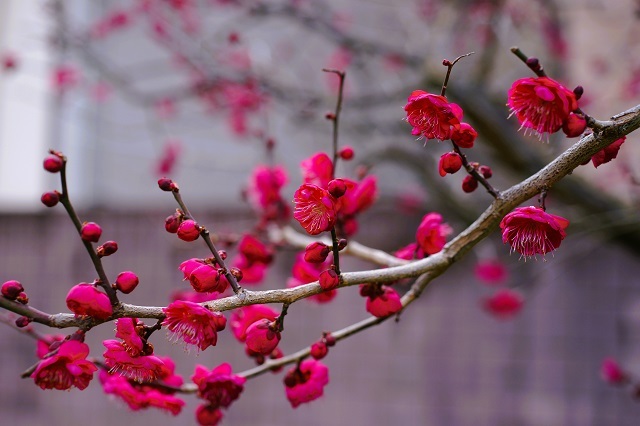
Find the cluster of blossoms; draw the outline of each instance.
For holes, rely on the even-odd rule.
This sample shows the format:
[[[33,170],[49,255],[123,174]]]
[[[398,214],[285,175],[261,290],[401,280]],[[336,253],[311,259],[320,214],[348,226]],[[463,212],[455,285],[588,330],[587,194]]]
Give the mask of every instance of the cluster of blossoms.
[[[317,153],[301,163],[303,178],[303,183],[294,194],[294,217],[311,236],[332,230],[335,225],[341,235],[350,236],[356,232],[358,227],[356,216],[370,207],[376,199],[377,193],[377,185],[375,176],[370,175],[358,182],[346,178],[332,179],[334,164],[326,153]],[[347,156],[351,156],[351,151],[347,151]]]
[[[281,338],[279,327],[277,323],[278,313],[266,305],[251,305],[240,308],[233,313],[230,320],[230,326],[233,334],[238,341],[245,344],[245,351],[247,355],[255,359],[258,364],[264,363],[266,356],[274,360],[283,356],[282,351],[277,347]]]

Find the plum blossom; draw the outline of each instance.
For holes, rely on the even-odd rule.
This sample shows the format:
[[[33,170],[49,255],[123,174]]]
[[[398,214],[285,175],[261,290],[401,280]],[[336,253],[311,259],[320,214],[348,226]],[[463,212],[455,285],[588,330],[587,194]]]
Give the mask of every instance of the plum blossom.
[[[217,342],[217,332],[223,330],[226,325],[226,318],[221,314],[216,312],[212,312],[205,307],[193,302],[179,300],[172,303],[167,307],[162,310],[166,316],[162,323],[168,330],[175,340],[182,339],[188,345],[196,345],[200,350],[204,350],[210,346],[215,346]]]
[[[295,204],[294,217],[310,235],[317,235],[332,229],[337,219],[336,199],[330,195],[328,191],[312,184],[302,184],[294,194],[294,202]]]
[[[502,231],[502,237],[503,243],[509,243],[514,251],[518,251],[523,257],[530,257],[539,254],[543,255],[558,248],[566,235],[565,230],[569,226],[569,221],[565,218],[547,213],[542,208],[531,206],[517,208],[503,218],[500,224]]]
[[[522,78],[514,82],[508,93],[508,105],[511,110],[511,114],[515,114],[522,127],[535,131],[540,138],[544,134],[554,133],[560,130],[569,117],[570,113],[578,108],[576,95],[556,81],[547,77]]]
[[[198,396],[208,401],[210,405],[216,408],[222,407],[227,408],[239,397],[243,390],[244,383],[246,382],[246,378],[233,374],[231,365],[226,362],[214,368],[211,372],[201,365],[197,365],[192,380],[198,387]]]
[[[492,296],[487,298],[483,301],[483,306],[485,310],[494,316],[501,319],[508,319],[513,317],[521,310],[524,303],[523,297],[519,292],[508,289],[501,289]]]
[[[299,366],[289,371],[284,379],[286,396],[293,408],[297,408],[300,404],[312,401],[322,396],[324,387],[329,383],[328,368],[323,364],[315,359],[313,360],[305,360],[301,362]]]
[[[449,103],[447,99],[443,96],[431,94],[420,90],[415,90],[410,95],[407,103],[404,108],[407,114],[406,120],[413,127],[412,134],[418,136],[423,136],[427,139],[437,139],[442,141],[450,139],[452,134],[452,128],[455,129],[460,126],[460,109],[457,105]]]
[[[94,364],[86,360],[89,350],[89,346],[76,340],[66,340],[57,349],[56,353],[48,357],[41,360],[37,365],[35,370],[31,375],[37,385],[44,389],[51,389],[66,390],[74,386],[81,390],[85,389],[89,384],[93,377],[93,373],[99,369]]]

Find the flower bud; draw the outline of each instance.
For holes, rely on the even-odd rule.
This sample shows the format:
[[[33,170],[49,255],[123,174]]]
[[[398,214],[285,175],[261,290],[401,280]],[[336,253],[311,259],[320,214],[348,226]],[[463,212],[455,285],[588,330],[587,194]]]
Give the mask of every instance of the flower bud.
[[[62,169],[63,165],[63,161],[59,156],[55,155],[50,155],[45,158],[43,165],[44,169],[52,173],[56,173],[60,171]]]
[[[243,273],[240,269],[236,267],[233,267],[229,269],[229,272],[235,277],[237,282],[239,282],[241,281],[243,277]]]
[[[268,355],[276,348],[281,338],[280,332],[274,330],[275,326],[275,322],[273,322],[268,319],[263,318],[251,324],[246,331],[246,338],[245,342],[248,349],[259,354]]]
[[[325,342],[328,347],[332,347],[335,346],[336,342],[336,340],[334,336],[329,332],[325,332],[324,334],[323,332],[323,338]]]
[[[331,251],[330,247],[321,242],[314,242],[306,246],[304,257],[305,261],[312,263],[321,263],[325,261],[328,255]]]
[[[531,57],[526,60],[526,64],[533,72],[537,72],[541,70],[542,68],[540,64],[538,59],[534,57]]]
[[[189,219],[183,221],[180,225],[177,232],[178,237],[184,241],[190,242],[198,239],[200,231],[200,227],[198,225],[194,220]]]
[[[462,122],[459,127],[454,129],[451,136],[451,140],[455,143],[461,148],[472,148],[477,137],[477,132],[472,126],[467,123]]]
[[[24,289],[20,282],[13,280],[3,283],[0,291],[3,296],[8,299],[12,300],[16,300],[16,299]]]
[[[440,157],[439,164],[439,174],[444,177],[447,174],[453,174],[459,171],[462,166],[462,160],[460,156],[455,152],[447,152]]]
[[[83,224],[80,231],[81,239],[88,242],[97,242],[100,238],[102,231],[101,227],[97,224],[93,222],[88,222]]]
[[[170,179],[165,177],[158,179],[158,185],[161,190],[169,192],[176,190],[177,192],[178,187],[176,183],[175,183]]]
[[[587,124],[586,119],[581,115],[570,113],[569,115],[563,124],[562,129],[566,136],[570,138],[579,136],[585,131]]]
[[[139,283],[139,279],[137,275],[130,271],[124,271],[119,274],[116,279],[115,284],[115,288],[125,294],[129,294],[136,288]]]
[[[338,240],[338,242],[337,246],[339,251],[343,250],[348,244],[348,243],[347,239],[343,238],[342,238]]]
[[[349,160],[353,159],[354,155],[354,151],[352,147],[348,146],[346,146],[341,150],[338,152],[339,156],[343,159],[348,161]]]
[[[24,305],[27,305],[29,301],[29,299],[26,293],[24,292],[22,292],[17,296],[16,301]]]
[[[24,316],[17,318],[15,321],[15,325],[19,328],[23,328],[29,325],[32,321],[32,319],[25,316]]]
[[[320,273],[319,278],[319,283],[323,290],[332,290],[339,286],[340,278],[336,271],[332,269],[327,269]]]
[[[492,177],[492,170],[489,166],[483,165],[478,168],[479,173],[486,179],[488,179]]]
[[[310,353],[311,355],[314,359],[319,360],[323,358],[327,355],[328,351],[328,349],[326,343],[322,341],[318,341],[320,342],[316,342],[311,346]]]
[[[345,182],[341,179],[333,179],[328,183],[328,187],[327,188],[329,192],[333,197],[338,198],[339,198],[344,195],[347,189]]]
[[[165,230],[170,233],[177,233],[177,232],[182,220],[182,215],[177,212],[172,215],[167,217],[165,220]]]
[[[584,88],[580,85],[575,88],[574,87],[573,93],[575,94],[576,98],[576,100],[579,100],[582,96],[584,92]]]
[[[97,289],[93,285],[86,283],[81,283],[72,287],[67,295],[66,300],[67,307],[76,315],[85,315],[104,320],[112,315],[113,310],[107,295]]]
[[[473,176],[469,175],[468,175],[463,179],[462,186],[462,190],[467,193],[470,193],[476,190],[478,186],[478,182]]]
[[[41,202],[46,206],[49,207],[53,207],[58,204],[59,200],[59,193],[55,191],[49,191],[51,192],[46,192],[42,194],[41,198]]]
[[[105,257],[115,253],[118,249],[118,244],[114,241],[107,241],[101,245],[96,249],[98,257]]]

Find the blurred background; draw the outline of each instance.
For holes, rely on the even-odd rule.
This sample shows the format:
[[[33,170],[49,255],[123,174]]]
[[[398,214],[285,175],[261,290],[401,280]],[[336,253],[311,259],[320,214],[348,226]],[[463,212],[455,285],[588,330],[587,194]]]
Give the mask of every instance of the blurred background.
[[[338,174],[354,178],[366,171],[378,177],[378,202],[362,216],[355,240],[390,252],[411,242],[423,214],[438,210],[457,234],[492,201],[483,191],[465,195],[460,189],[462,174],[438,176],[437,160],[450,146],[412,137],[402,109],[411,90],[439,91],[446,70],[441,61],[475,51],[455,66],[446,95],[459,105],[480,136],[468,156],[493,168],[492,184],[502,190],[530,175],[576,141],[559,134],[546,143],[522,135],[515,119],[507,120],[506,93],[513,80],[530,76],[530,71],[508,51],[513,44],[540,60],[549,74],[570,88],[583,85],[582,109],[601,120],[640,103],[640,4],[630,0],[451,1],[427,0],[190,0],[88,1],[1,0],[0,13],[0,281],[21,280],[33,306],[50,313],[66,312],[65,297],[70,286],[96,278],[90,262],[62,208],[47,209],[38,201],[41,193],[59,188],[58,178],[41,169],[48,149],[62,151],[68,158],[69,193],[83,220],[100,222],[106,239],[118,241],[119,252],[103,261],[110,278],[125,270],[136,271],[142,284],[122,301],[163,307],[173,291],[187,288],[177,267],[186,258],[207,256],[204,244],[183,242],[163,230],[163,219],[177,208],[171,196],[156,189],[158,176],[176,180],[195,218],[222,237],[238,235],[254,226],[258,217],[243,196],[253,168],[269,161],[268,141],[274,141],[273,162],[287,167],[289,179],[282,196],[288,201],[301,181],[300,162],[314,153],[331,149],[331,124],[324,115],[335,108],[338,79],[321,68],[346,69],[347,78],[340,133],[341,144],[354,147],[355,159],[338,165]],[[640,374],[640,225],[638,209],[638,136],[632,133],[612,164],[581,167],[550,191],[546,206],[571,221],[567,239],[553,256],[526,261],[510,254],[496,233],[434,282],[398,323],[390,321],[338,343],[325,360],[332,378],[323,398],[292,410],[284,394],[281,375],[266,374],[248,382],[242,395],[225,414],[224,424],[477,425],[636,425],[639,408],[635,386],[615,388],[600,378],[602,360],[613,356],[629,374]],[[34,341],[7,327],[0,328],[0,409],[7,424],[104,425],[115,423],[193,425],[196,397],[187,396],[184,412],[176,417],[151,409],[133,414],[122,402],[106,398],[96,378],[86,391],[43,391],[19,374],[37,361]],[[289,354],[318,340],[322,331],[339,329],[368,316],[356,288],[346,288],[328,306],[302,301],[290,307],[281,348]],[[197,363],[210,368],[227,361],[239,372],[253,365],[227,330],[216,347],[195,355],[165,341],[160,332],[152,338],[157,354],[174,357],[178,373],[189,379]],[[499,285],[514,289],[525,298],[518,315],[501,319],[483,309],[483,301],[500,287],[483,285],[474,272],[477,263],[496,260],[508,274]],[[258,289],[281,288],[291,274],[294,250],[284,247]],[[100,358],[103,339],[113,338],[113,324],[104,324],[88,333],[91,355]],[[343,271],[375,267],[347,258]]]

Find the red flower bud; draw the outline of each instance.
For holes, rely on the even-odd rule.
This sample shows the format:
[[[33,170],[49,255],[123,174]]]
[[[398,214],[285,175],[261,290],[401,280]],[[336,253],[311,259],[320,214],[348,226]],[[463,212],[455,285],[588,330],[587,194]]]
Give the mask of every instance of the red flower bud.
[[[8,299],[12,300],[16,300],[16,299],[24,289],[20,282],[13,280],[3,283],[0,291],[3,296]]]
[[[570,138],[579,136],[585,131],[587,124],[586,119],[581,115],[570,113],[565,121],[562,126],[562,129],[566,136]]]
[[[321,287],[325,290],[332,290],[339,286],[340,280],[339,276],[334,269],[328,269],[320,273],[319,278],[319,283]]]
[[[15,323],[18,328],[22,328],[28,326],[32,321],[33,320],[25,316],[23,316],[18,318],[15,321]]]
[[[455,152],[447,152],[440,157],[439,164],[439,174],[444,177],[447,174],[453,174],[459,171],[462,166],[462,160],[460,156]]]
[[[87,283],[81,283],[71,288],[66,298],[67,307],[76,315],[85,315],[100,319],[106,319],[112,315],[113,311],[108,297],[92,285]]]
[[[22,292],[17,296],[16,301],[24,305],[28,304],[29,300],[29,299],[26,293]]]
[[[345,183],[342,179],[334,179],[329,182],[327,188],[329,192],[333,197],[338,198],[344,195],[347,189],[347,187]]]
[[[191,242],[199,238],[200,228],[196,222],[190,219],[183,221],[180,225],[177,232],[178,237],[184,241]]]
[[[325,261],[328,255],[331,251],[330,247],[321,242],[313,242],[306,247],[304,257],[305,261],[312,263],[321,263]]]
[[[171,179],[165,177],[158,179],[158,185],[161,190],[169,192],[173,191],[178,189],[178,188],[177,184],[172,181]]]
[[[233,267],[229,269],[229,272],[235,277],[237,282],[239,282],[241,281],[243,277],[243,273],[240,269],[236,267]]]
[[[350,146],[346,146],[338,153],[341,158],[348,161],[349,160],[353,159],[354,155],[354,150]]]
[[[484,178],[487,179],[491,178],[492,176],[492,169],[488,166],[483,165],[478,168],[479,173],[481,173]]]
[[[100,238],[102,231],[101,227],[97,224],[93,222],[88,222],[83,224],[81,228],[80,233],[82,240],[90,242],[97,242]]]
[[[336,342],[336,340],[334,336],[331,333],[327,332],[325,333],[323,333],[323,338],[327,346],[330,347],[335,346]]]
[[[165,220],[165,230],[170,233],[177,233],[177,232],[182,220],[182,215],[177,212],[172,215],[167,217]]]
[[[267,319],[262,319],[255,322],[248,327],[246,331],[246,338],[245,342],[248,349],[259,354],[268,355],[276,348],[281,338],[280,333],[274,330],[274,323]]]
[[[58,204],[59,200],[59,193],[55,191],[50,191],[52,192],[47,192],[41,195],[41,201],[45,206],[49,207],[53,207]]]
[[[50,155],[45,158],[43,165],[44,169],[52,173],[56,173],[60,171],[62,169],[63,165],[63,161],[59,156],[55,155]]]
[[[124,271],[119,274],[116,279],[115,284],[115,288],[125,294],[129,294],[136,288],[139,283],[139,279],[137,275],[130,271]]]
[[[458,128],[454,128],[451,135],[451,140],[457,144],[461,148],[472,148],[477,137],[477,131],[469,124],[462,122]]]
[[[326,343],[322,341],[320,341],[313,344],[312,344],[310,352],[311,355],[314,359],[319,360],[323,358],[327,355],[328,351],[328,349]]]
[[[115,253],[117,251],[118,247],[117,243],[114,241],[107,241],[101,245],[96,249],[98,257],[103,257],[108,256]]]
[[[473,176],[469,175],[468,175],[463,179],[462,186],[462,190],[467,193],[470,193],[476,190],[478,186],[478,182]]]

